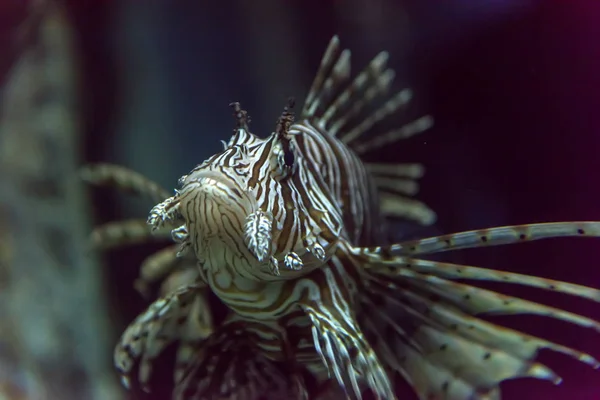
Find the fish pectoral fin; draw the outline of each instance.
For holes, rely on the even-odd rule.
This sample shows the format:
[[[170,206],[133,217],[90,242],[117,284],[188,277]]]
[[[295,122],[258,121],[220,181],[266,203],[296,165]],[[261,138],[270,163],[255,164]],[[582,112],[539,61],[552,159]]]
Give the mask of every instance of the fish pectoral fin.
[[[553,237],[580,236],[600,236],[600,222],[566,222],[493,228],[484,230],[459,233],[400,243],[382,247],[360,248],[349,248],[355,263],[362,265],[368,276],[379,277],[383,286],[398,282],[412,290],[422,290],[473,315],[535,314],[561,320],[578,325],[600,331],[600,322],[574,313],[515,297],[476,287],[456,280],[475,280],[499,282],[528,286],[567,294],[587,299],[596,302],[600,302],[600,290],[576,284],[533,276],[472,266],[426,260],[415,258],[419,254],[429,254],[449,250],[535,240]]]
[[[131,193],[146,197],[155,201],[161,201],[171,196],[168,191],[155,182],[141,174],[125,167],[113,164],[102,163],[96,164],[89,164],[82,167],[80,171],[80,177],[84,181],[97,186],[112,186],[122,191]]]
[[[336,379],[339,384],[350,398],[361,399],[361,384],[367,384],[380,398],[391,399],[395,398],[389,378],[387,374],[370,345],[366,340],[353,316],[344,313],[334,307],[328,307],[320,302],[308,301],[301,304],[302,309],[306,312],[313,324],[312,328],[313,340],[316,351],[321,357],[331,377]]]
[[[308,393],[303,380],[292,359],[272,360],[260,347],[266,340],[273,339],[279,333],[262,324],[253,324],[243,321],[225,322],[200,345],[193,361],[176,387],[172,399],[177,400],[214,399],[224,400],[229,399],[240,399],[257,400],[261,398],[308,399]]]
[[[144,243],[169,239],[169,234],[168,230],[160,230],[152,232],[147,224],[145,219],[131,219],[114,222],[109,222],[96,227],[93,230],[90,239],[90,245],[92,249],[107,250],[131,245],[135,245]]]
[[[365,327],[366,337],[375,338],[375,349],[385,363],[400,373],[411,385],[420,399],[438,398],[461,399],[498,399],[500,395],[499,383],[508,379],[530,377],[560,383],[560,377],[547,367],[535,360],[540,349],[546,348],[563,353],[590,364],[597,363],[588,355],[558,344],[483,320],[475,316],[473,310],[463,309],[444,297],[442,292],[447,289],[416,285],[401,281],[394,283],[383,277],[374,276],[370,281],[368,292],[362,295],[362,308],[367,311],[359,315],[361,325]],[[487,294],[482,293],[471,297],[473,304],[486,300]]]
[[[193,285],[180,288],[166,296],[156,300],[128,326],[119,341],[114,352],[114,363],[121,376],[121,380],[126,387],[139,386],[146,392],[151,392],[151,382],[154,364],[169,345],[179,341],[175,361],[175,369],[173,382],[177,381],[183,369],[187,368],[193,353],[192,349],[197,343],[202,341],[208,332],[212,331],[212,316],[207,316],[210,312],[202,285]],[[137,370],[137,377],[133,382],[133,375]],[[209,323],[211,326],[198,326]]]
[[[528,314],[540,315],[600,331],[600,322],[575,313],[455,281],[461,279],[501,281],[549,289],[598,301],[599,290],[576,285],[506,272],[416,259],[411,257],[395,256],[388,249],[379,248],[379,259],[372,254],[364,258],[358,257],[354,262],[364,265],[366,291],[361,295],[362,309],[367,310],[358,316],[368,338],[376,337],[374,347],[384,362],[400,372],[414,388],[420,398],[498,398],[500,382],[514,378],[531,377],[560,383],[560,377],[544,365],[535,361],[539,350],[544,348],[567,355],[594,368],[600,367],[600,362],[590,355],[575,349],[482,320],[477,316]]]
[[[429,254],[466,249],[519,243],[561,237],[600,237],[600,221],[568,221],[562,222],[538,223],[497,227],[461,232],[402,242],[384,247],[377,247],[361,248],[354,250],[367,256],[374,255],[378,258],[382,256],[382,251],[388,254],[412,256]]]

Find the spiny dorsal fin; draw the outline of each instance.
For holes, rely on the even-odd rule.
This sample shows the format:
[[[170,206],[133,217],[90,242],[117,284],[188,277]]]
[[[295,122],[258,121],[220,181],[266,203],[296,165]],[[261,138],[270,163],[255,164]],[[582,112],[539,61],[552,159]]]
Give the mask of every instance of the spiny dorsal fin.
[[[386,65],[390,54],[381,51],[350,83],[350,50],[341,50],[338,37],[334,36],[330,41],[305,102],[302,113],[302,117],[310,120],[332,135],[340,135],[340,139],[354,148],[354,141],[360,138],[377,124],[406,106],[412,98],[412,93],[408,88],[385,98],[390,90],[396,73]],[[432,125],[432,117],[423,117],[412,123],[375,137],[374,142],[360,143],[362,150],[372,150],[424,131]],[[383,105],[375,106],[381,99],[385,100]]]
[[[413,94],[408,88],[389,96],[390,90],[396,73],[386,65],[389,57],[388,52],[381,52],[350,82],[350,50],[341,50],[337,36],[331,40],[319,67],[303,108],[302,119],[309,121],[329,135],[336,136],[360,157],[364,154],[413,136],[428,129],[433,124],[432,117],[426,116],[403,125],[390,127],[390,130],[368,136],[375,126],[409,104]],[[416,194],[418,186],[416,179],[423,175],[423,167],[419,165],[390,164],[386,165],[377,164],[374,171],[370,171],[375,177],[375,183],[380,194],[381,211],[386,217],[413,220],[423,225],[432,225],[436,219],[436,213],[422,202],[409,198]],[[408,176],[408,180],[391,185],[391,178],[398,179],[394,174],[395,169],[399,172],[406,171],[411,168],[420,170],[418,176]]]

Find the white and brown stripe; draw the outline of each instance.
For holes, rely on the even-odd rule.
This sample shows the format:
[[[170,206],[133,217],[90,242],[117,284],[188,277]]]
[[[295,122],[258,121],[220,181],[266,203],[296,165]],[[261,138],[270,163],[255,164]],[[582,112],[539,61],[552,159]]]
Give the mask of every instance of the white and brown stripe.
[[[182,243],[182,252],[192,247],[199,264],[199,278],[232,312],[198,348],[187,378],[177,384],[176,399],[235,398],[249,393],[257,399],[260,390],[292,384],[296,398],[307,394],[297,373],[280,375],[274,365],[283,363],[308,372],[320,385],[333,379],[350,398],[360,398],[363,387],[369,387],[378,398],[395,398],[388,372],[397,371],[412,385],[420,398],[498,398],[500,381],[523,376],[557,380],[557,375],[532,359],[543,346],[572,356],[595,367],[600,364],[587,354],[476,319],[478,313],[516,314],[521,313],[539,314],[600,330],[600,323],[572,313],[452,281],[461,278],[510,282],[553,290],[600,302],[600,291],[576,285],[504,272],[423,260],[413,257],[444,251],[567,236],[600,236],[600,222],[540,224],[498,228],[443,236],[383,246],[381,226],[386,217],[404,217],[429,225],[436,216],[426,205],[407,197],[416,193],[416,181],[423,173],[420,164],[396,164],[387,169],[379,164],[364,164],[358,155],[421,132],[432,124],[427,116],[402,127],[369,138],[365,134],[385,118],[404,107],[411,97],[407,90],[391,96],[381,107],[369,111],[375,98],[387,94],[395,73],[386,67],[387,53],[381,53],[348,85],[350,51],[341,49],[335,37],[327,50],[297,123],[286,107],[273,133],[263,140],[249,132],[246,112],[234,103],[237,130],[224,149],[180,179],[181,191],[153,208],[148,221],[154,230],[173,225],[173,237]],[[150,307],[137,332],[153,331],[148,322],[154,317],[172,321],[188,304],[173,303],[172,311]],[[229,361],[238,359],[243,347],[249,373],[234,369]],[[270,376],[248,375],[263,363]]]

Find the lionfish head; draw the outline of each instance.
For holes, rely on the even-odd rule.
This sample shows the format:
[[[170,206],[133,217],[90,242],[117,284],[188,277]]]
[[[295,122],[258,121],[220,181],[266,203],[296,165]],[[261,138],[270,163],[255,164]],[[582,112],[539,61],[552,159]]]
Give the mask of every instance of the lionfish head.
[[[151,223],[168,219],[169,208],[176,209],[176,213],[186,224],[173,231],[174,238],[193,248],[199,261],[209,268],[219,268],[223,265],[233,266],[243,276],[255,279],[290,279],[322,265],[334,252],[342,225],[340,212],[323,192],[321,178],[309,168],[298,150],[297,139],[299,134],[289,131],[294,119],[291,100],[277,121],[276,129],[266,138],[259,138],[248,131],[248,114],[236,103],[232,104],[237,121],[237,127],[230,141],[224,144],[224,150],[206,160],[180,179],[181,188],[174,197],[155,207],[150,215]]]

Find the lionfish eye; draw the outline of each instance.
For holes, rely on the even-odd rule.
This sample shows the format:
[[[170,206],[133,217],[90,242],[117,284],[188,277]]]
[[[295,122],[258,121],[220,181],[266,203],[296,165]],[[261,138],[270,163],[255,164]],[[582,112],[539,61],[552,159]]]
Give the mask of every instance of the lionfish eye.
[[[289,147],[288,149],[284,151],[284,155],[283,157],[284,161],[284,165],[289,168],[293,168],[295,160],[295,157],[293,152]]]
[[[278,179],[284,179],[290,177],[295,172],[297,165],[297,154],[295,154],[294,144],[286,140],[284,141],[279,141],[274,144],[272,156],[273,168],[274,176]]]

